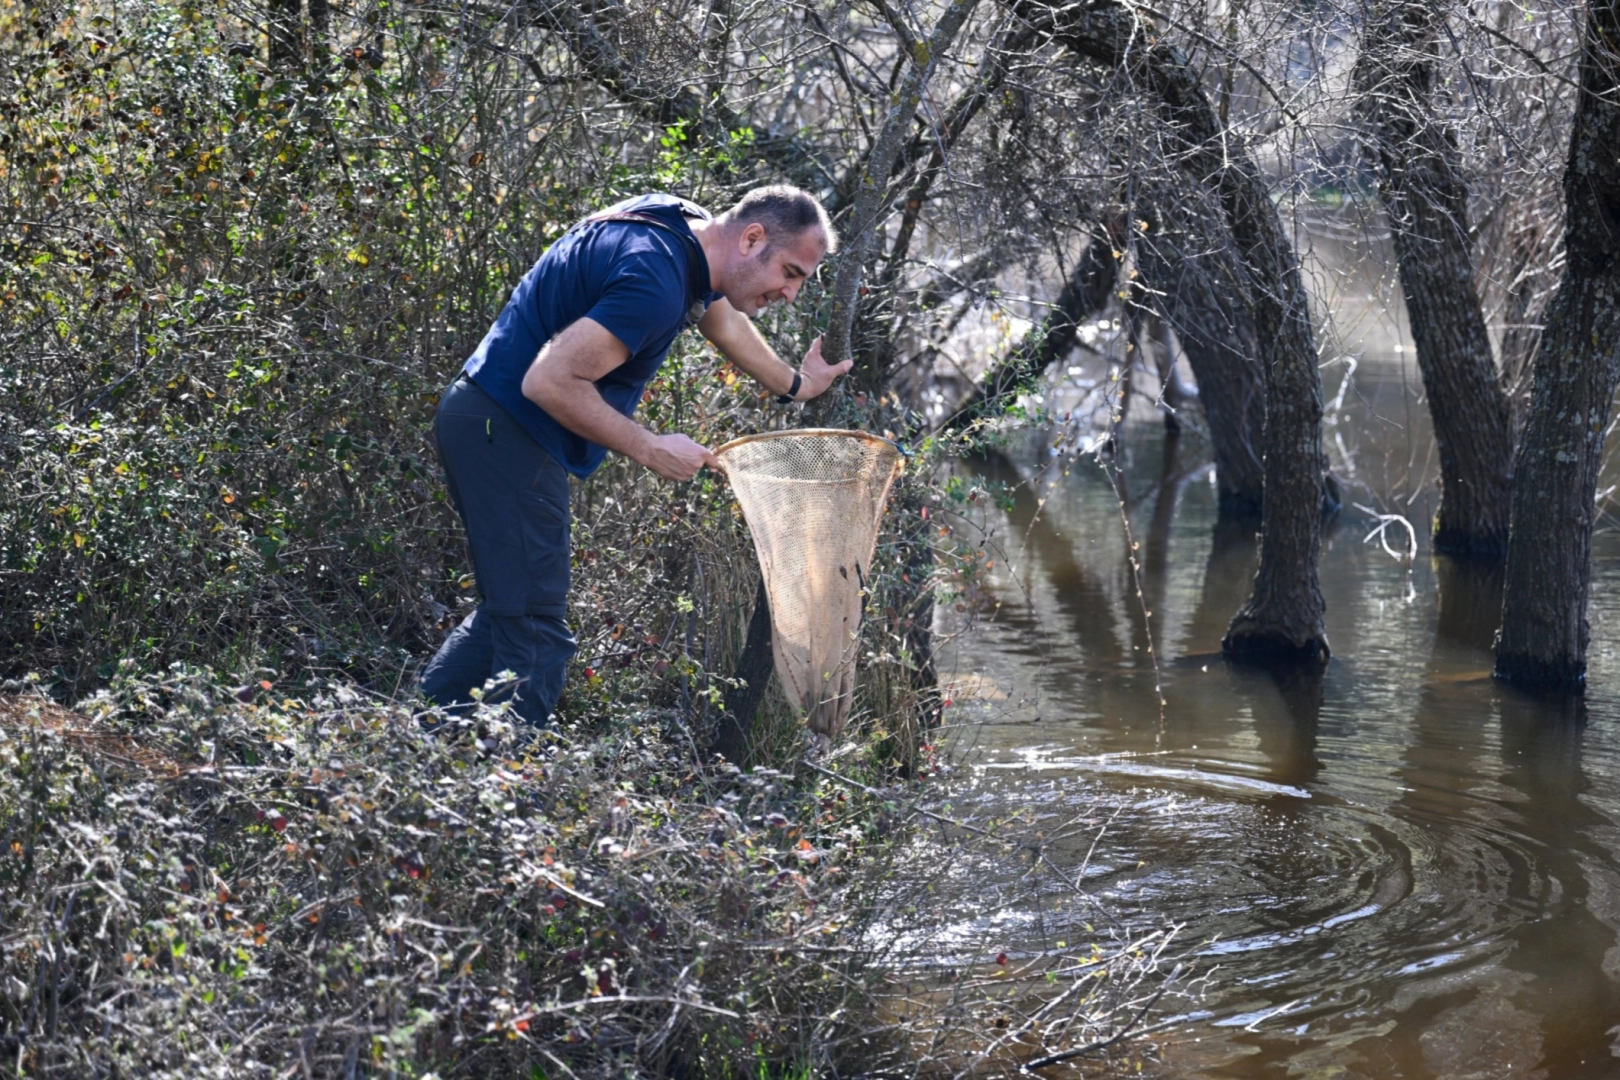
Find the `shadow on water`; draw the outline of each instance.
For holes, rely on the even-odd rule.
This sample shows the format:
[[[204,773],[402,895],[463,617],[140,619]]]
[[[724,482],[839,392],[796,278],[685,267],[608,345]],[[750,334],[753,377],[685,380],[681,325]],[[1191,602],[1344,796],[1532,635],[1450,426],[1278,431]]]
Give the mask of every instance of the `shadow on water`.
[[[1163,1077],[1588,1078],[1620,1076],[1620,736],[1615,688],[1620,682],[1620,541],[1599,537],[1592,596],[1593,651],[1586,699],[1547,701],[1505,690],[1488,676],[1501,596],[1501,572],[1423,555],[1409,565],[1368,544],[1354,514],[1324,540],[1321,574],[1335,659],[1321,676],[1281,676],[1225,664],[1218,643],[1254,577],[1256,549],[1253,527],[1219,521],[1199,442],[1144,424],[1130,429],[1115,468],[1061,458],[1035,470],[1011,454],[967,464],[974,477],[1011,486],[1008,509],[985,521],[998,561],[991,582],[996,610],[959,639],[953,676],[990,692],[959,695],[950,720],[971,732],[977,755],[970,798],[990,814],[1029,807],[1086,807],[1111,826],[1094,852],[1082,837],[1054,856],[1086,867],[1086,885],[1122,921],[1145,928],[1180,922],[1204,990],[1175,1006],[1187,1019],[1163,1038],[1160,1067]],[[1399,507],[1413,522],[1427,520],[1426,478],[1410,469],[1427,440],[1397,378],[1363,370],[1339,433],[1352,502]],[[997,924],[1007,946],[1039,948],[1037,938],[1070,933],[1048,912],[1030,914],[1024,943],[1016,921]]]

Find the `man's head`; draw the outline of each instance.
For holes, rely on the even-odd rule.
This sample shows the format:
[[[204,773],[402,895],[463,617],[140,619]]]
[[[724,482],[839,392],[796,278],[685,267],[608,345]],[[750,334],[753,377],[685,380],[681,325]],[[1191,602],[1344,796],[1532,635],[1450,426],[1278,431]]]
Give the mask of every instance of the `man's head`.
[[[723,293],[734,308],[752,317],[767,305],[775,300],[793,301],[804,282],[825,256],[837,250],[837,235],[824,208],[811,194],[787,185],[771,185],[749,192],[719,218],[721,242],[718,253],[710,252],[712,277],[717,291]]]

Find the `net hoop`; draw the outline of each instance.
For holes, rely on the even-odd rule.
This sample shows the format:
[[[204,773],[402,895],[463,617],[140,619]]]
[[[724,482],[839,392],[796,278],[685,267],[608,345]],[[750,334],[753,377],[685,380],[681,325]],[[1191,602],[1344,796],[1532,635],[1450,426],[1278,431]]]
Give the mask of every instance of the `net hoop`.
[[[742,436],[729,441],[713,450],[716,458],[735,447],[754,442],[805,436],[838,436],[871,443],[884,444],[891,447],[903,457],[905,453],[895,441],[871,433],[848,429],[810,428],[801,428],[779,431],[763,432]]]

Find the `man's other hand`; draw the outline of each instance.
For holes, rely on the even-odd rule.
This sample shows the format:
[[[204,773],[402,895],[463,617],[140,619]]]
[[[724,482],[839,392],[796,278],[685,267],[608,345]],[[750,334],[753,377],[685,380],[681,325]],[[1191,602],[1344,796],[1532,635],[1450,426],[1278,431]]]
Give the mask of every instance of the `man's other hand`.
[[[807,401],[824,393],[836,378],[850,370],[854,359],[848,358],[835,365],[827,364],[822,355],[822,338],[818,337],[803,357],[800,369],[801,387],[796,400]]]
[[[674,481],[688,481],[704,466],[715,466],[718,460],[708,449],[683,434],[651,435],[634,459],[666,479]]]

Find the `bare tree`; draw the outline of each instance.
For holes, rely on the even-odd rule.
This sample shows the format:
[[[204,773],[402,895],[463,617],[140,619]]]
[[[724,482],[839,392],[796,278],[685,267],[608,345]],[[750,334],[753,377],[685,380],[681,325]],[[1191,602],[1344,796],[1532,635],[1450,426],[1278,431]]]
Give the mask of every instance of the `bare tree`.
[[[1566,260],[1563,279],[1552,303],[1534,362],[1534,382],[1528,420],[1514,466],[1511,530],[1495,671],[1499,678],[1519,684],[1578,689],[1584,682],[1589,629],[1586,617],[1596,487],[1615,387],[1620,379],[1620,131],[1620,0],[1592,0],[1587,9],[1580,72],[1580,93],[1564,176]]]
[[[1380,196],[1389,219],[1400,278],[1436,438],[1441,466],[1441,498],[1433,533],[1434,550],[1451,554],[1498,558],[1506,552],[1511,444],[1508,405],[1497,376],[1476,286],[1468,222],[1468,194],[1453,130],[1444,122],[1435,99],[1440,35],[1448,10],[1439,0],[1377,0],[1368,7],[1355,76],[1368,151],[1376,166]]]

